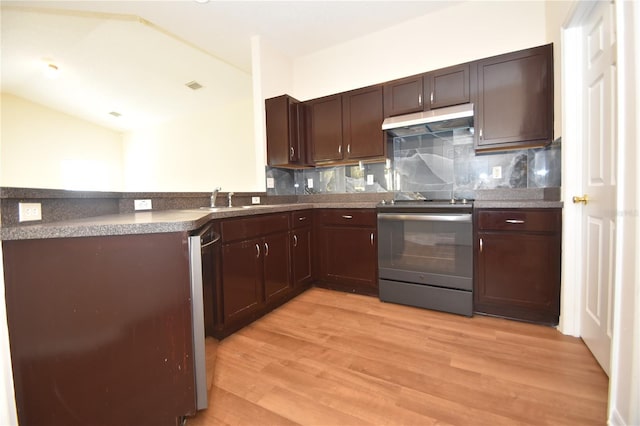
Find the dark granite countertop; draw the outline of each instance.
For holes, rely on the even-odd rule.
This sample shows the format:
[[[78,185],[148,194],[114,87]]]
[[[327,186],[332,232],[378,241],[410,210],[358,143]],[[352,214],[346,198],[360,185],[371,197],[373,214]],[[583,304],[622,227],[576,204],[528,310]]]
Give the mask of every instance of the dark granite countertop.
[[[265,204],[246,207],[218,208],[213,211],[205,209],[182,209],[178,207],[173,209],[103,215],[28,225],[5,226],[0,229],[1,240],[13,240],[59,238],[174,232],[189,232],[199,228],[210,220],[314,208],[374,208],[383,197],[379,194],[359,194],[355,196],[320,195],[299,197],[297,202],[284,198],[276,201],[276,196],[273,200],[282,204]],[[532,189],[477,190],[474,208],[562,208],[559,188]],[[55,191],[49,196],[64,197],[73,195],[63,191]],[[25,189],[17,195],[5,189],[3,196],[20,195],[29,195]]]
[[[474,202],[474,208],[478,209],[481,208],[508,208],[512,209],[521,208],[563,208],[563,202],[559,201],[537,200],[524,200],[478,200]]]
[[[174,232],[188,232],[197,229],[205,224],[210,220],[307,209],[314,208],[375,208],[376,202],[361,202],[305,203],[270,205],[258,205],[246,207],[221,207],[211,211],[204,209],[170,210],[129,213],[100,216],[71,220],[31,225],[5,227],[1,228],[1,240],[10,240],[39,239],[123,235]]]

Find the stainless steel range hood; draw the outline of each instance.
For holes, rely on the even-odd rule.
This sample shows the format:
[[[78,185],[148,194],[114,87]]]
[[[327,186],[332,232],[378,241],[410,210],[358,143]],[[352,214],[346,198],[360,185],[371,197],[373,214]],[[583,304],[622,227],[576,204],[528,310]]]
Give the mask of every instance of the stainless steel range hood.
[[[393,136],[401,137],[412,136],[473,127],[473,119],[474,111],[472,103],[459,105],[393,117],[386,118],[382,125],[382,129]]]

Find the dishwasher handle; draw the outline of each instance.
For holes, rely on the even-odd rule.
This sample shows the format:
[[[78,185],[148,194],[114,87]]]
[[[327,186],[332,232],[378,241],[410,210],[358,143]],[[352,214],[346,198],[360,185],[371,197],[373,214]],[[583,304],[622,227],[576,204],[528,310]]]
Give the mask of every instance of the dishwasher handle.
[[[191,235],[194,236],[199,237],[201,246],[199,247],[202,249],[216,243],[216,242],[220,240],[220,235],[212,229],[214,223],[210,223],[200,229],[196,232]]]

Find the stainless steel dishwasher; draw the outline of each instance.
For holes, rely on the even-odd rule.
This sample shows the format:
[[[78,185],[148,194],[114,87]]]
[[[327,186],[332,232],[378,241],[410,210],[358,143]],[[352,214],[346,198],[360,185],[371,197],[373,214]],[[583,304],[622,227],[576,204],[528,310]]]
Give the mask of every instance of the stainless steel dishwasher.
[[[194,358],[194,367],[196,398],[196,406],[198,410],[207,408],[208,401],[206,381],[205,342],[204,298],[203,294],[204,286],[215,281],[215,272],[213,268],[213,248],[220,238],[219,234],[213,230],[213,223],[210,223],[192,233],[189,238],[190,274],[192,313]]]

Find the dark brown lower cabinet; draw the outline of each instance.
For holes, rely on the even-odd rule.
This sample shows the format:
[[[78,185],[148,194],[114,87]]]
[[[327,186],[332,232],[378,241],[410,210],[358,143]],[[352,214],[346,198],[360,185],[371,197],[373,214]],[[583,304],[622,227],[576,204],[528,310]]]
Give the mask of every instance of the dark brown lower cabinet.
[[[286,212],[228,219],[220,221],[222,243],[219,278],[216,291],[217,300],[204,302],[214,304],[216,324],[211,327],[214,337],[223,338],[253,321],[297,294],[292,283],[292,266],[295,267],[292,251],[290,221],[291,213]]]
[[[553,325],[558,324],[560,308],[561,253],[561,209],[480,209],[475,212],[477,229],[476,244],[476,273],[474,295],[474,308],[476,312]]]
[[[290,273],[289,246],[289,232],[282,232],[277,234],[271,235],[263,239],[263,260],[264,282],[265,303],[270,303],[284,297],[291,287]]]
[[[292,212],[291,248],[292,258],[292,279],[294,288],[300,288],[311,283],[314,277],[313,274],[313,211],[311,210]]]
[[[180,417],[196,413],[195,398],[187,233],[182,233],[10,241],[3,242],[3,251],[7,313],[18,419],[21,426],[39,425],[178,425]]]
[[[263,296],[262,275],[262,265],[261,258],[258,252],[262,243],[260,239],[254,239],[224,244],[222,248],[222,311],[225,324],[236,322],[250,315],[258,309],[262,303]]]
[[[318,285],[329,288],[371,295],[377,295],[378,291],[377,276],[377,257],[376,214],[374,209],[323,209],[318,211],[317,222],[318,248],[320,260]]]

